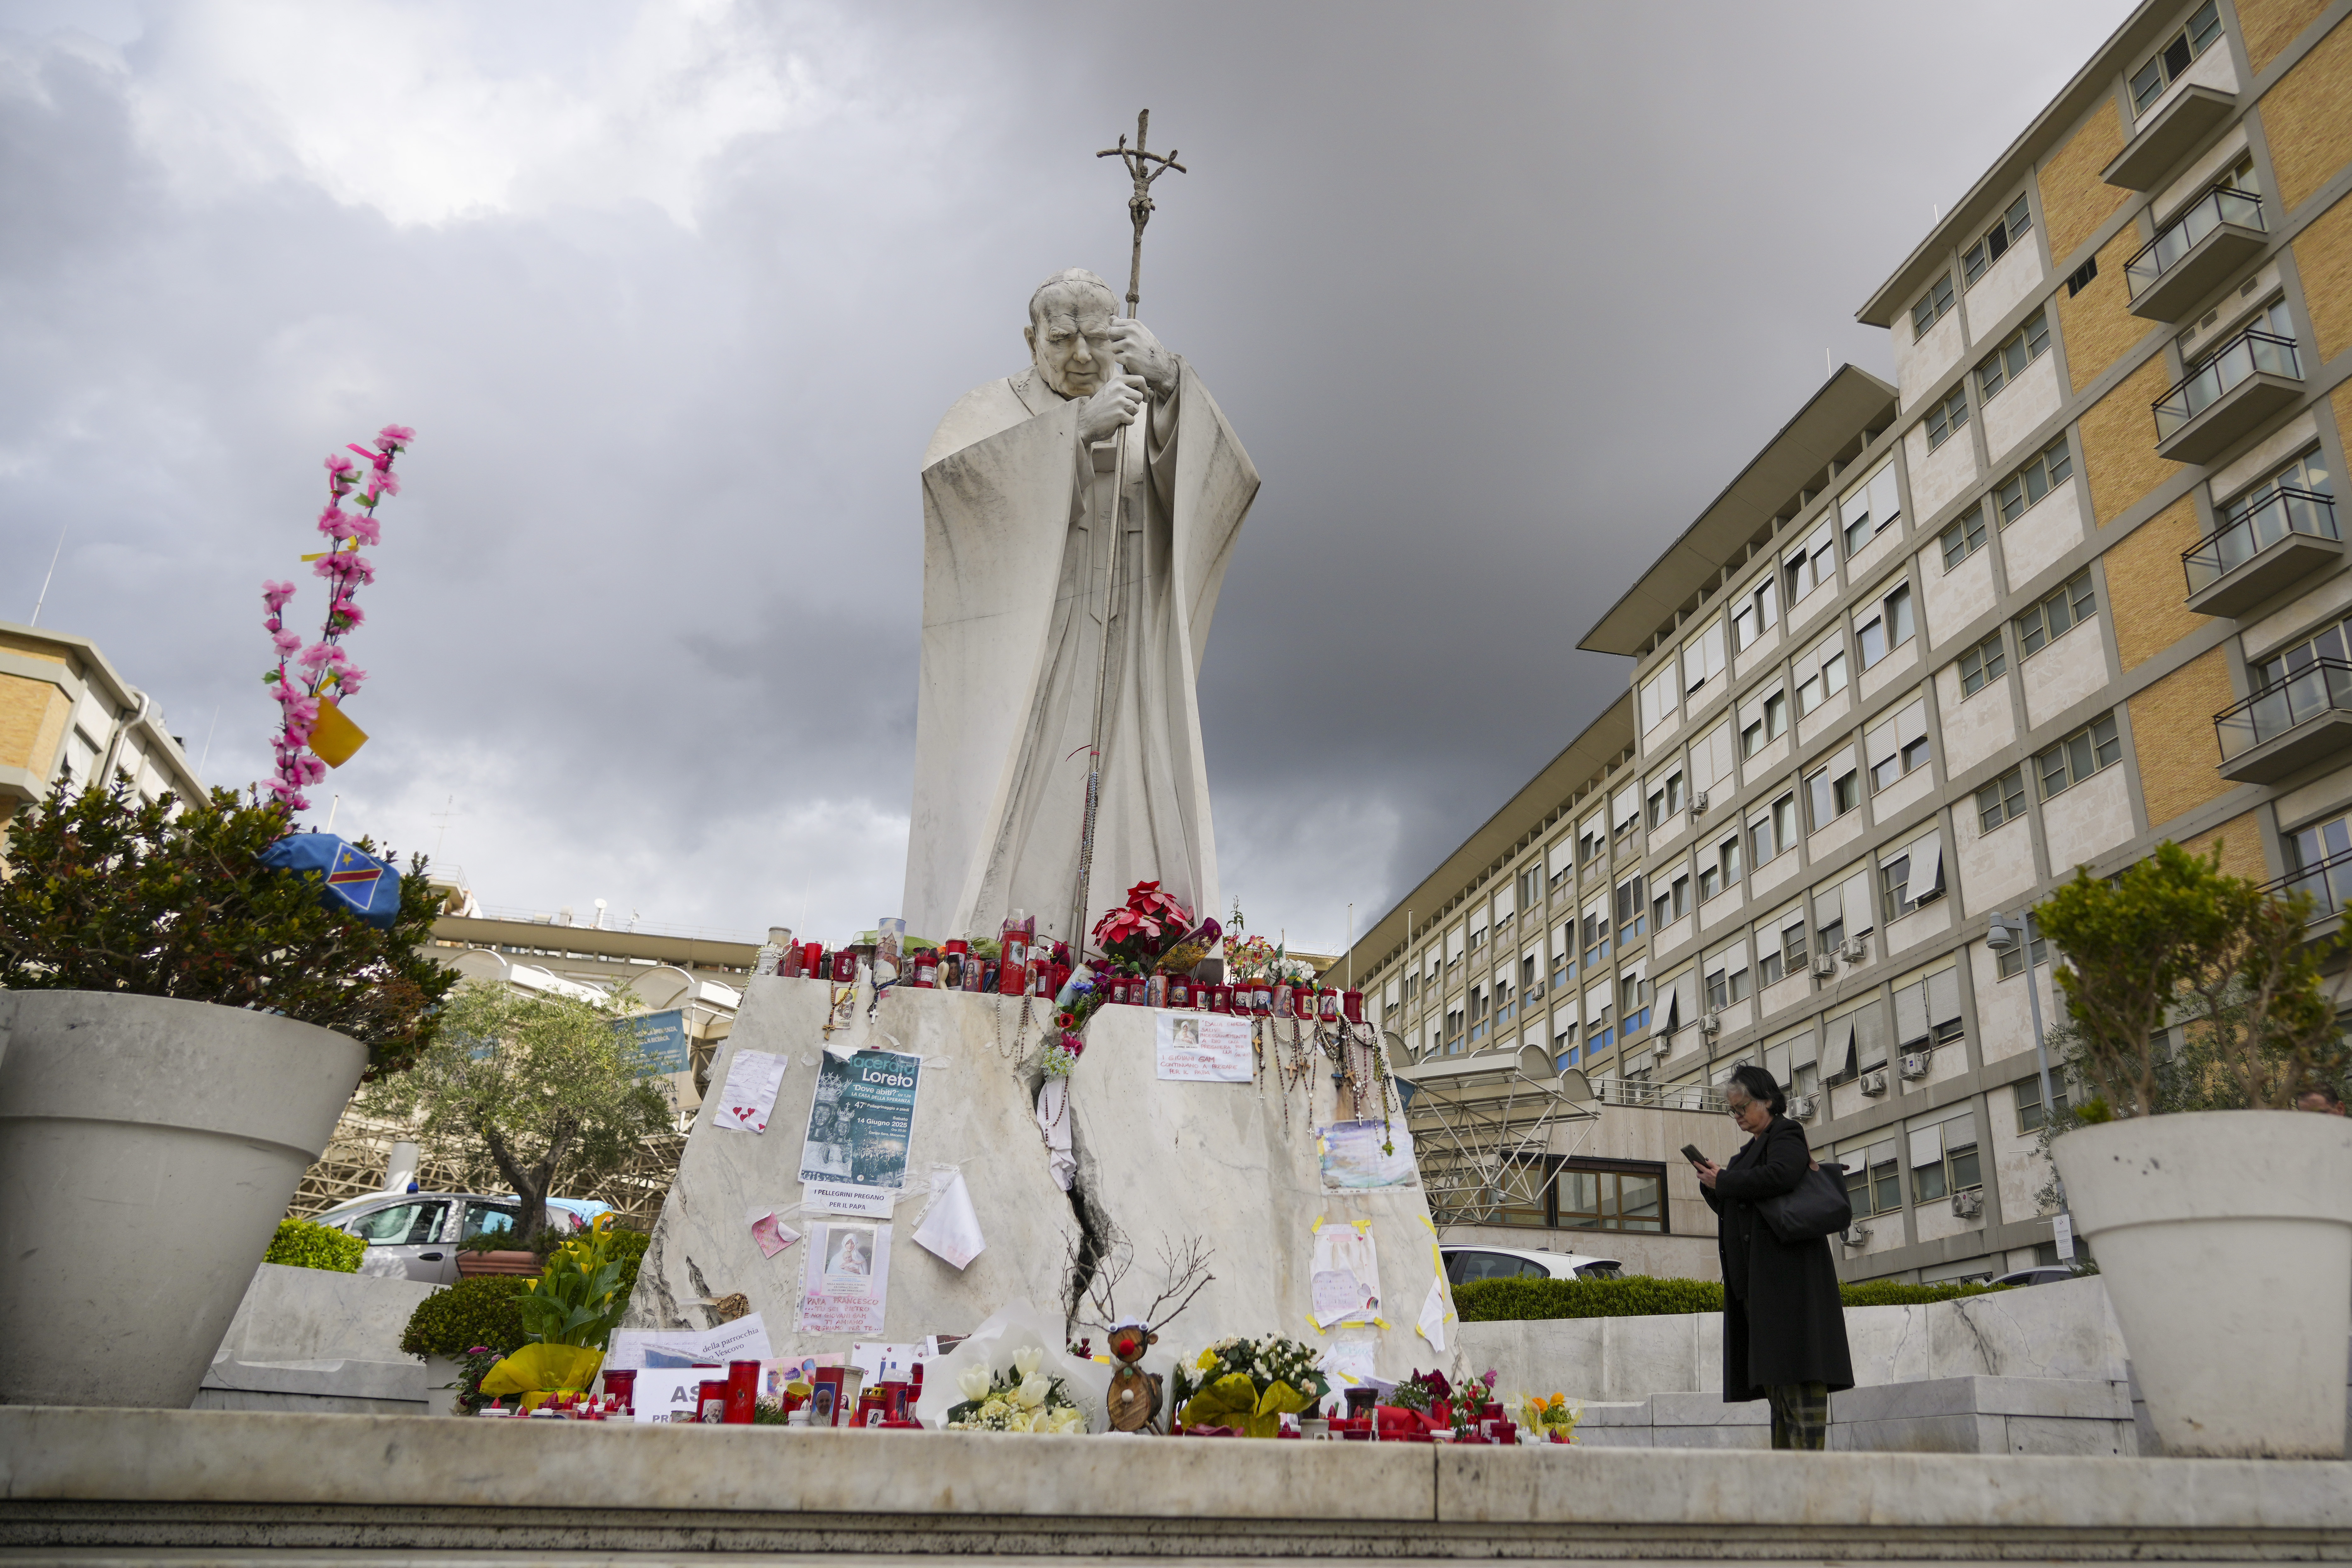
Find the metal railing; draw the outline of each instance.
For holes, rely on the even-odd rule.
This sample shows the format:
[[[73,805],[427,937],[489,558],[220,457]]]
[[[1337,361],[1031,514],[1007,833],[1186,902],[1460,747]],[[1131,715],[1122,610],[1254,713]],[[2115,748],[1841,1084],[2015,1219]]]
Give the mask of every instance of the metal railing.
[[[1601,1078],[1589,1079],[1600,1104],[1718,1113],[1727,1112],[1728,1107],[1721,1089],[1700,1084],[1660,1086],[1637,1079]]]
[[[2352,906],[2352,850],[2335,854],[2311,866],[2300,868],[2264,886],[2263,891],[2282,898],[2299,891],[2308,894],[2314,901],[2313,919],[2341,913]]]
[[[2260,372],[2302,380],[2295,341],[2251,327],[2224,342],[2199,368],[2179,383],[2152,405],[2159,441],[2168,439],[2231,390]]]
[[[2129,294],[2135,300],[2202,239],[2224,223],[2266,231],[2261,197],[2242,190],[2221,188],[2200,199],[2126,262],[2125,269]]]
[[[2224,761],[2234,758],[2331,710],[2352,712],[2352,663],[2338,659],[2318,659],[2282,681],[2261,689],[2214,717],[2217,738]]]
[[[2334,542],[2341,539],[2330,496],[2283,485],[2181,555],[2189,590],[2193,595],[2212,584],[2266,548],[2294,533]]]

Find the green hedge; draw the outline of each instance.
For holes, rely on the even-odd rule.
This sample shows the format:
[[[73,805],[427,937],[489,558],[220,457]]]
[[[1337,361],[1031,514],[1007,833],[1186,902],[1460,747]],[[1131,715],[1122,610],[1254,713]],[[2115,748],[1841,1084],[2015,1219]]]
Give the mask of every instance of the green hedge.
[[[480,1344],[503,1353],[520,1348],[527,1341],[514,1298],[524,1293],[530,1282],[520,1276],[481,1276],[459,1280],[458,1284],[428,1296],[415,1308],[399,1344],[403,1353],[416,1356],[437,1355],[456,1359]]]
[[[355,1273],[360,1269],[367,1244],[362,1238],[309,1220],[289,1218],[280,1221],[263,1261],[269,1264]]]
[[[1470,1282],[1454,1288],[1454,1305],[1462,1321],[1481,1321],[1699,1313],[1722,1311],[1725,1293],[1719,1281],[1630,1276],[1615,1279],[1494,1279]],[[1840,1287],[1845,1307],[1921,1304],[1982,1293],[1990,1288],[1977,1284],[1920,1285],[1879,1281]]]

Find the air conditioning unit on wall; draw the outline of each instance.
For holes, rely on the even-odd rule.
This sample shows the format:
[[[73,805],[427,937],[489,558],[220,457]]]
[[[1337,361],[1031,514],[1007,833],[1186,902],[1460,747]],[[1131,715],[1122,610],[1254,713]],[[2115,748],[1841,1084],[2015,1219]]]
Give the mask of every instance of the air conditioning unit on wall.
[[[1799,1121],[1809,1121],[1816,1114],[1818,1108],[1816,1096],[1808,1094],[1801,1094],[1790,1098],[1790,1114]]]
[[[1861,1074],[1859,1080],[1862,1094],[1874,1097],[1883,1096],[1887,1092],[1888,1083],[1886,1070],[1883,1068]]]
[[[1842,950],[1843,958],[1849,963],[1859,963],[1866,961],[1868,956],[1867,938],[1858,936],[1846,940]]]
[[[1867,1247],[1870,1236],[1869,1227],[1860,1224],[1853,1224],[1842,1234],[1841,1240],[1850,1249],[1859,1250]]]
[[[1833,979],[1837,973],[1836,960],[1833,954],[1827,952],[1816,953],[1812,961],[1812,973],[1818,978]]]
[[[1702,1034],[1711,1037],[1719,1035],[1722,1026],[1719,1013],[1709,1011],[1702,1015],[1699,1026]]]
[[[1980,1216],[1983,1209],[1983,1200],[1981,1191],[1967,1190],[1953,1194],[1951,1199],[1951,1209],[1956,1215],[1965,1218],[1975,1218]]]
[[[1693,793],[1691,809],[1694,816],[1704,815],[1709,808],[1709,801],[1708,793],[1705,790],[1699,790]]]
[[[1904,1054],[1901,1059],[1900,1072],[1903,1079],[1909,1080],[1924,1079],[1928,1074],[1930,1059],[1929,1054],[1926,1052],[1912,1052]]]

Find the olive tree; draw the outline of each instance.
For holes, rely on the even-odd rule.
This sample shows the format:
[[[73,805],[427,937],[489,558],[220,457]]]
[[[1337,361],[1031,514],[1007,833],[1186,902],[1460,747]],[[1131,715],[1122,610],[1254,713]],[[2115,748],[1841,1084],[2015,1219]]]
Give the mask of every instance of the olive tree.
[[[634,1000],[625,988],[602,1006],[567,997],[521,993],[501,985],[469,980],[456,992],[444,1011],[439,1036],[407,1073],[369,1090],[364,1103],[372,1112],[416,1121],[420,1136],[449,1149],[469,1166],[489,1170],[522,1200],[518,1240],[529,1241],[544,1225],[546,1198],[561,1181],[592,1183],[627,1165],[644,1138],[669,1129],[673,1106],[640,1047],[638,1031],[625,1016]]]

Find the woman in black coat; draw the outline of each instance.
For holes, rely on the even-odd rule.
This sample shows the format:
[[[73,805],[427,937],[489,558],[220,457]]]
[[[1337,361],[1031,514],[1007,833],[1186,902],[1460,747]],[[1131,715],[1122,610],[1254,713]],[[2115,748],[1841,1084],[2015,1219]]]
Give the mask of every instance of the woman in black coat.
[[[1786,1116],[1785,1096],[1769,1071],[1751,1064],[1736,1068],[1725,1091],[1728,1110],[1750,1141],[1724,1166],[1704,1162],[1697,1168],[1704,1199],[1718,1216],[1718,1249],[1725,1286],[1724,1393],[1726,1403],[1770,1400],[1773,1448],[1825,1448],[1829,1393],[1854,1386],[1839,1283],[1825,1237],[1786,1245],[1778,1239],[1755,1205],[1765,1199],[1792,1192],[1812,1163],[1803,1129]]]

